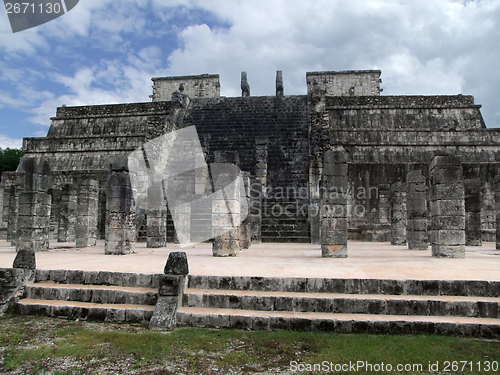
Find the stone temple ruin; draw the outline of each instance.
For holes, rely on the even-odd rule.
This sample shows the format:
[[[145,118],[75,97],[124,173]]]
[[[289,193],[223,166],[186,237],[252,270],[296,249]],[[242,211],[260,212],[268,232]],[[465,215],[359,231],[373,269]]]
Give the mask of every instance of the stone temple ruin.
[[[221,97],[219,75],[208,75],[153,78],[152,102],[71,107],[59,107],[46,137],[23,139],[24,156],[17,172],[2,173],[0,200],[3,208],[0,226],[0,235],[21,250],[48,251],[49,242],[75,242],[76,247],[94,246],[97,239],[105,239],[105,254],[126,254],[132,252],[135,241],[145,241],[149,247],[163,247],[169,242],[179,242],[179,227],[204,229],[217,213],[214,207],[229,206],[237,216],[244,200],[248,208],[248,215],[235,230],[219,235],[213,240],[213,254],[219,256],[234,255],[254,242],[297,242],[318,244],[323,257],[346,257],[348,240],[389,241],[396,246],[407,243],[410,250],[427,249],[430,243],[433,256],[464,257],[465,245],[480,246],[483,241],[496,241],[497,211],[494,198],[500,191],[495,179],[500,148],[499,129],[487,129],[473,96],[381,96],[380,70],[307,72],[307,95],[285,95],[282,72],[277,73],[275,96],[250,96],[251,77],[242,72],[242,97]],[[145,208],[137,208],[127,157],[148,142],[171,132],[195,126],[206,163],[227,163],[239,167],[244,194],[225,198],[197,215],[180,212],[178,207],[161,209],[152,204]],[[206,195],[206,186],[218,184],[207,173],[200,177],[194,173],[184,177],[196,179],[191,197]],[[150,194],[161,196],[161,189]],[[184,217],[183,223],[173,217]]]

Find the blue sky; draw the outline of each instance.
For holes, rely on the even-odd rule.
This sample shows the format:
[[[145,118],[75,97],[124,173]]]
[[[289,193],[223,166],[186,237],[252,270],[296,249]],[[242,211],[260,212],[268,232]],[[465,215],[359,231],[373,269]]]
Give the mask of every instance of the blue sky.
[[[476,103],[483,105],[482,112],[488,127],[500,127],[500,0],[465,1],[461,0],[265,0],[80,0],[79,4],[67,14],[41,26],[13,34],[3,7],[0,13],[0,147],[21,147],[23,137],[45,136],[58,106],[150,101],[151,77],[211,73],[220,73],[222,96],[240,96],[240,71],[247,71],[252,95],[274,95],[275,70],[283,70],[285,94],[306,94],[305,72],[320,70],[382,69],[384,95],[402,95],[467,94],[475,96]]]

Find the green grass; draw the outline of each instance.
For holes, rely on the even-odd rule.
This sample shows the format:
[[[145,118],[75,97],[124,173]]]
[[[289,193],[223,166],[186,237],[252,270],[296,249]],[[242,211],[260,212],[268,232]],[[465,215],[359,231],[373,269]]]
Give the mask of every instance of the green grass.
[[[500,374],[500,371],[479,371],[476,363],[495,360],[500,362],[500,342],[453,337],[427,336],[351,335],[311,332],[219,330],[186,328],[167,333],[155,333],[142,326],[78,322],[38,317],[8,315],[0,318],[0,373],[5,374],[18,369],[27,374],[37,374],[50,370],[55,374],[82,374],[105,373],[112,368],[120,367],[123,373],[152,374],[211,374],[214,368],[222,375],[231,369],[253,374],[272,369],[290,370],[290,361],[296,361],[303,364],[320,364],[324,361],[335,363],[345,363],[363,361],[373,364],[422,364],[426,374],[430,363],[439,362],[441,372],[445,361],[465,361],[474,363],[473,372],[468,368],[459,374]],[[305,372],[301,374],[323,373],[317,371]]]

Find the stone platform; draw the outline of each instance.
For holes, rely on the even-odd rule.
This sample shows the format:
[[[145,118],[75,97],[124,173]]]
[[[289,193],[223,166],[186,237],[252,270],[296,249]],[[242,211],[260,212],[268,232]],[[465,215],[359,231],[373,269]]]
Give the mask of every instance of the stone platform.
[[[255,329],[315,330],[342,333],[432,334],[492,338],[500,338],[500,253],[493,243],[467,248],[466,258],[454,259],[432,258],[431,250],[411,251],[402,246],[392,246],[386,243],[350,242],[348,246],[349,258],[322,258],[319,246],[307,244],[261,244],[253,246],[238,257],[213,258],[210,244],[200,244],[181,249],[177,244],[152,250],[139,242],[133,254],[121,256],[104,255],[103,242],[96,246],[77,250],[72,244],[54,244],[49,252],[37,253],[37,276],[26,288],[26,296],[15,305],[20,314],[35,314],[74,319],[145,323],[151,320],[164,265],[170,251],[182,250],[188,254],[190,273],[184,293],[173,312],[178,326]],[[15,255],[14,249],[4,241],[0,250],[0,269],[10,267]]]
[[[287,277],[382,279],[461,280],[500,280],[500,250],[495,250],[495,243],[485,243],[480,247],[466,246],[466,257],[461,259],[432,258],[430,249],[423,251],[410,251],[404,246],[394,246],[387,243],[360,242],[350,241],[348,245],[349,258],[337,259],[322,258],[320,246],[311,244],[300,244],[268,243],[256,244],[236,257],[220,258],[213,258],[210,244],[198,244],[184,248],[171,244],[166,247],[157,249],[147,248],[145,243],[137,243],[133,254],[118,256],[104,255],[104,241],[99,240],[97,246],[79,249],[75,248],[73,243],[51,243],[49,252],[36,253],[37,269],[61,269],[95,271],[106,271],[140,273],[162,273],[169,253],[173,251],[183,251],[187,253],[191,275],[238,276]],[[0,268],[11,267],[16,254],[14,248],[5,241],[0,241]]]

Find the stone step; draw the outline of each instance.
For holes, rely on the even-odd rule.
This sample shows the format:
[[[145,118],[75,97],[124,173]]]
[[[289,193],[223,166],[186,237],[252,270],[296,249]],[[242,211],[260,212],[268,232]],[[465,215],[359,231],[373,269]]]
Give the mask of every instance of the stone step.
[[[35,282],[47,282],[49,281],[60,284],[104,285],[111,286],[134,287],[159,288],[159,280],[163,274],[147,274],[104,271],[63,270],[59,269],[51,270],[37,269]]]
[[[243,310],[306,312],[312,312],[348,314],[407,315],[432,316],[456,316],[486,318],[499,318],[500,299],[483,297],[449,296],[422,296],[400,295],[360,295],[329,293],[308,293],[261,291],[208,290],[188,288],[185,292],[183,298],[183,306],[190,307],[236,309]]]
[[[379,279],[323,278],[239,276],[223,276],[189,275],[189,288],[200,289],[241,290],[311,293],[364,294],[386,295],[463,296],[500,298],[500,281],[466,280],[425,280],[403,279]]]
[[[373,315],[369,314],[339,314],[312,312],[258,311],[252,310],[217,309],[184,306],[177,310],[176,317],[178,326],[184,326],[265,330],[328,331],[338,333],[408,334],[425,334],[454,335],[471,337],[500,338],[500,321],[496,319],[461,317],[448,316],[444,317],[428,316]]]
[[[26,298],[21,300],[17,303],[18,312],[23,315],[42,315],[46,316],[73,319],[97,321],[140,323],[149,321],[154,313],[155,306],[126,304],[104,304],[84,302],[33,299]]]
[[[91,303],[114,304],[151,305],[155,305],[157,301],[157,289],[140,287],[129,287],[115,286],[93,285],[69,284],[59,284],[52,282],[39,282],[26,285],[26,292],[27,298],[34,299],[87,302]]]

